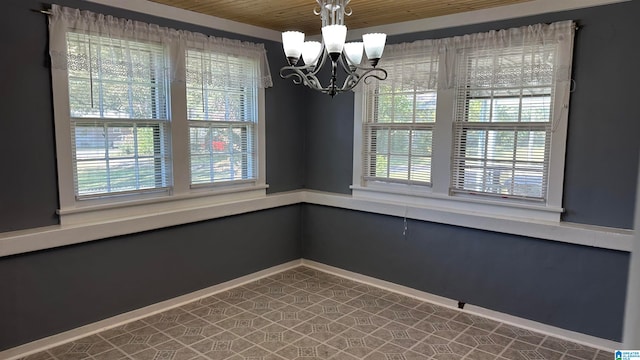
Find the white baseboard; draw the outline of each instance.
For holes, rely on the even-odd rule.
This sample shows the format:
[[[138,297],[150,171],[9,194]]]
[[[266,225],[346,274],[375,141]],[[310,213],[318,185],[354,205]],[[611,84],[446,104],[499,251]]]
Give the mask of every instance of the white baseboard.
[[[73,341],[99,332],[153,315],[212,295],[233,288],[301,265],[301,260],[298,259],[228,281],[200,290],[125,313],[118,315],[38,340],[6,350],[0,352],[0,359],[9,360],[13,360],[49,349],[67,342]]]
[[[463,310],[457,308],[458,301],[425,292],[372,277],[349,271],[303,258],[302,265],[321,271],[353,280],[404,295],[445,307],[459,310],[471,314],[477,315],[503,323],[515,326],[550,336],[599,349],[612,352],[617,349],[622,349],[622,343],[596,337],[560,328],[507,314],[502,313],[470,304],[466,304]]]

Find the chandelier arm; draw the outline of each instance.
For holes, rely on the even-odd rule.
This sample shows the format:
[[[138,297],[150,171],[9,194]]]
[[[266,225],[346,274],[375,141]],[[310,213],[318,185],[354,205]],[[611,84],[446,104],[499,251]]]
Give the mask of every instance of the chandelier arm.
[[[307,86],[317,90],[322,90],[323,88],[318,78],[312,74],[307,74],[304,78],[306,81]]]
[[[343,70],[347,75],[341,88],[339,92],[343,92],[351,90],[357,85],[360,80],[361,75],[358,73],[356,68],[351,66],[352,65],[347,65],[348,63],[346,59],[344,52],[340,59],[340,63]]]
[[[304,74],[302,74],[302,73],[291,66],[285,66],[287,67],[282,67],[279,72],[280,77],[283,79],[293,78],[293,80],[294,84],[298,85],[303,83],[302,78],[303,80]],[[290,74],[285,72],[290,71]]]
[[[356,73],[351,73],[353,74],[349,74],[345,80],[342,87],[340,88],[340,92],[344,92],[352,90],[359,83],[360,79],[360,75]]]
[[[366,71],[377,69],[379,69],[381,68],[369,66],[353,65],[352,66],[356,69]]]
[[[308,87],[329,95],[333,97],[336,94],[352,90],[361,82],[368,84],[372,77],[381,81],[386,79],[388,75],[386,70],[379,68],[355,66],[346,67],[344,59],[340,58],[336,61],[331,61],[331,76],[329,86],[323,87],[316,75],[322,67],[325,61],[324,57],[320,64],[314,67],[310,66],[287,66],[280,69],[280,77],[284,79],[292,78],[294,84],[298,85],[303,84]],[[347,75],[347,76],[342,86],[338,87],[337,82],[337,75],[338,61]],[[361,73],[356,72],[357,69],[365,71]],[[350,67],[354,68],[353,72]]]
[[[379,68],[374,68],[369,70],[362,74],[361,81],[362,79],[365,84],[368,84],[372,77],[378,80],[383,81],[387,79],[388,74],[386,70]],[[373,72],[380,72],[381,74],[379,75]]]
[[[305,86],[309,86],[313,84],[313,79],[309,80],[307,76],[300,68],[293,66],[287,66],[289,67],[284,67],[280,69],[280,77],[283,79],[287,79],[292,78],[293,82],[297,85],[304,84]]]
[[[314,76],[318,74],[318,73],[323,67],[325,63],[328,56],[325,49],[324,42],[322,42],[322,49],[321,53],[319,57],[319,63],[316,63],[316,66],[310,71]]]
[[[381,80],[385,80],[387,77],[387,73],[384,69],[372,67],[365,67],[357,65],[352,65],[348,63],[345,55],[343,52],[339,60],[341,65],[347,76],[341,88],[339,88],[338,92],[342,92],[351,90],[357,86],[363,79],[367,84],[371,77]],[[358,70],[364,71],[358,74]]]
[[[280,69],[280,77],[283,79],[287,79],[292,78],[294,84],[298,85],[302,84],[306,86],[315,90],[320,91],[324,93],[329,93],[331,87],[322,87],[320,80],[316,77],[314,73],[310,72],[306,73],[302,70],[306,67],[287,66]]]
[[[341,64],[343,69],[347,75],[357,74],[357,70],[362,70],[362,73],[358,74],[357,78],[362,78],[367,74],[379,70],[384,75],[375,76],[377,75],[369,75],[365,77],[373,76],[381,80],[385,80],[387,76],[387,73],[385,69],[370,66],[366,67],[358,65],[352,65],[347,63],[346,57],[343,53],[340,59]]]
[[[366,84],[368,84],[372,77],[381,81],[386,79],[388,74],[384,69],[376,68],[371,68],[360,74],[354,72],[348,76],[339,92],[342,92],[351,90],[354,88],[362,81]],[[379,72],[381,74],[376,74]]]
[[[339,61],[343,70],[347,73],[346,74],[350,75],[355,72],[355,71],[351,69],[347,62],[345,53],[343,52],[340,57]]]

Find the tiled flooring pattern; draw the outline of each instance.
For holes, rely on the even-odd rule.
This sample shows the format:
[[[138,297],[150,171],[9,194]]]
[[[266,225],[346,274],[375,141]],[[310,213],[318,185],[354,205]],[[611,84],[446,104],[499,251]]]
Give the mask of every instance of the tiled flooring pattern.
[[[255,360],[325,359],[348,360],[418,360],[422,359],[445,360],[573,360],[577,359],[612,360],[613,354],[577,344],[556,339],[459,311],[434,305],[305,267],[299,267],[200,300],[30,356],[24,360],[104,360],[127,359],[154,360],[202,360],[206,359]]]

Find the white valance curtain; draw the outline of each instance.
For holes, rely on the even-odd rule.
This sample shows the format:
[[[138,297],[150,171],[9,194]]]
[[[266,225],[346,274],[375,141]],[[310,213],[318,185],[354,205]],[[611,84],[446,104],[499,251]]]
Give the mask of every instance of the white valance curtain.
[[[391,84],[390,86],[396,89],[401,89],[409,87],[415,87],[421,89],[436,89],[438,83],[440,54],[440,47],[441,41],[428,39],[407,43],[403,43],[385,46],[384,55],[377,66],[388,71],[388,80]]]
[[[67,53],[66,33],[71,29],[76,36],[86,37],[87,44],[90,37],[99,37],[101,42],[107,41],[117,45],[110,48],[125,48],[132,45],[125,42],[130,41],[157,44],[170,48],[169,61],[165,69],[167,75],[171,81],[186,81],[187,73],[185,66],[184,56],[186,49],[205,50],[227,55],[230,62],[236,63],[235,58],[240,57],[255,59],[259,64],[259,71],[244,73],[244,81],[257,83],[259,87],[265,88],[273,86],[264,45],[223,38],[215,37],[183,30],[177,30],[137,21],[118,18],[111,16],[60,6],[52,5],[52,14],[49,18],[50,40],[50,53],[53,69],[67,70],[69,66],[88,68],[98,64],[93,64],[91,59],[79,58]],[[126,55],[126,50],[121,54],[113,54],[114,58],[106,71],[133,71],[138,68],[135,58]]]
[[[550,45],[559,45],[573,41],[575,26],[572,21],[568,20],[549,24],[539,24],[515,28],[485,32],[447,38],[421,40],[409,43],[386,45],[384,55],[380,62],[380,67],[388,70],[393,81],[397,80],[425,85],[431,88],[437,83],[438,88],[453,88],[456,83],[456,75],[458,71],[456,61],[464,58],[467,53],[497,52],[503,49],[528,47],[527,53],[532,54],[528,61],[529,69],[523,74],[514,74],[513,82],[537,82],[536,77],[548,76],[548,71],[552,71],[557,82],[570,81],[571,57],[555,56],[555,49],[550,50]],[[437,61],[444,61],[444,75],[438,83]],[[426,68],[425,59],[433,59],[436,63],[435,72],[432,67]],[[433,62],[428,64],[433,67]]]

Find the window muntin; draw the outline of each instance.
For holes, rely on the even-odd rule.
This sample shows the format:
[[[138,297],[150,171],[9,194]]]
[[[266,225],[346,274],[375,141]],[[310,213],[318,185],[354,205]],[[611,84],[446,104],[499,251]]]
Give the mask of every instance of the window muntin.
[[[256,141],[257,137],[257,85],[254,80],[257,76],[247,76],[258,72],[258,61],[245,57],[200,50],[188,50],[186,56],[187,83],[187,115],[189,124],[190,154],[190,177],[192,186],[255,181],[257,177]]]
[[[167,191],[171,186],[171,160],[168,106],[168,85],[165,69],[164,47],[159,44],[67,32],[68,83],[74,183],[75,194],[77,199],[107,196],[115,194],[139,193],[151,191]]]
[[[556,45],[525,45],[493,50],[468,52],[458,60],[458,81],[456,85],[456,112],[454,124],[454,138],[452,164],[451,191],[455,193],[468,193],[542,201],[546,200],[548,181],[548,168],[551,143],[553,104],[555,84],[554,71]]]
[[[438,58],[420,58],[404,59],[397,61],[387,60],[379,65],[389,72],[388,80],[382,81],[373,81],[365,86],[365,118],[363,122],[363,181],[408,183],[426,185],[431,184],[431,166],[433,130],[436,119],[437,87],[436,81],[425,81],[424,79],[437,79]],[[422,73],[420,78],[409,76],[417,71]]]

